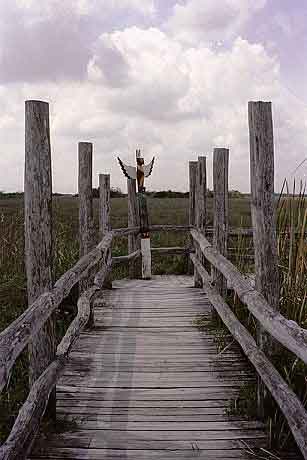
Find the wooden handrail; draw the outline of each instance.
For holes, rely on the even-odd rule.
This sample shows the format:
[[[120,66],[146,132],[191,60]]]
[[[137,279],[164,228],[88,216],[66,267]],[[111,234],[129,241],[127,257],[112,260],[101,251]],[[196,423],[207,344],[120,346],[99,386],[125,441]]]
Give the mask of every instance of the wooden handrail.
[[[139,249],[128,255],[121,256],[117,256],[112,258],[112,263],[113,265],[117,265],[121,263],[127,263],[136,259],[140,257],[141,256],[141,252]]]
[[[63,371],[69,355],[72,346],[77,339],[89,320],[91,312],[91,304],[96,292],[100,290],[99,285],[94,285],[82,294],[77,303],[78,311],[77,315],[68,328],[66,333],[57,348],[57,354],[55,359],[46,369],[33,385],[25,402],[20,410],[13,427],[6,441],[0,448],[0,460],[20,460],[26,458],[31,449],[33,443],[46,409],[49,396],[52,390],[55,386]],[[104,278],[110,269],[110,265],[105,265],[104,272]]]
[[[307,413],[303,405],[262,351],[258,347],[254,339],[248,331],[240,322],[227,304],[212,285],[210,276],[199,261],[195,255],[191,254],[190,257],[195,267],[202,279],[208,298],[229,330],[232,335],[240,345],[245,354],[253,365],[285,416],[295,439],[305,459],[307,459]]]
[[[101,242],[89,253],[83,257],[55,283],[54,288],[50,291],[43,294],[20,316],[3,331],[0,335],[0,390],[1,392],[9,380],[11,371],[14,364],[17,359],[26,346],[30,341],[32,336],[40,330],[46,321],[69,293],[75,284],[88,275],[90,269],[98,263],[102,261],[105,263],[114,234],[114,232],[108,232]]]
[[[173,246],[175,247],[151,247],[151,250],[152,254],[174,255],[186,255],[193,251],[193,249],[188,247],[179,247]]]
[[[231,262],[216,251],[204,236],[199,232],[195,230],[191,230],[191,234],[194,240],[199,246],[203,254],[210,263],[222,273],[235,291],[243,303],[246,304],[249,310],[260,323],[264,329],[270,333],[273,337],[307,364],[307,330],[300,327],[296,322],[288,320],[277,311],[272,309],[264,297],[255,289],[247,278],[243,276],[240,272]]]

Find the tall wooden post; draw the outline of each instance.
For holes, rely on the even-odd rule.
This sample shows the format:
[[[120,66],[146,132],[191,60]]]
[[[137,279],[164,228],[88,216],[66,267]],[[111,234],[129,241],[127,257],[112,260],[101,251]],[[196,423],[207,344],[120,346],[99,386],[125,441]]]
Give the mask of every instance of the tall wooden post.
[[[206,210],[207,202],[206,196],[207,192],[206,165],[206,156],[199,156],[198,158],[196,180],[197,197],[196,210],[197,210],[196,215],[196,226],[201,232],[205,233],[207,215],[206,217],[207,208]]]
[[[99,174],[99,237],[101,241],[106,233],[111,229],[110,218],[110,174]]]
[[[78,144],[79,166],[78,186],[79,202],[79,253],[80,257],[90,252],[94,245],[93,230],[93,208],[92,185],[92,143],[86,142],[81,142]],[[80,292],[81,292],[88,288],[91,282],[91,278],[89,276],[87,279],[80,282],[79,285]],[[93,317],[88,324],[92,324]]]
[[[110,215],[111,202],[110,199],[110,174],[99,174],[99,239],[102,240],[106,233],[111,230]],[[103,284],[104,288],[111,289],[112,287],[112,280],[110,275],[107,276]],[[108,263],[112,257],[112,254],[110,250],[108,258]]]
[[[195,161],[189,161],[189,225],[194,226],[196,221],[196,186],[197,166],[197,162]]]
[[[28,303],[32,304],[41,294],[51,289],[52,285],[52,187],[51,154],[49,123],[49,103],[29,100],[25,104],[25,165],[24,188],[25,222],[25,261],[27,280]],[[47,367],[54,358],[56,352],[55,319],[52,315],[38,334],[34,336],[29,346],[29,381],[31,386]],[[47,413],[55,419],[56,401],[55,389],[50,396]]]
[[[128,202],[128,227],[137,227],[140,225],[139,221],[139,217],[138,204],[136,190],[136,180],[128,178],[127,180]],[[132,279],[141,277],[141,269],[140,258],[139,260],[133,261],[129,263],[129,277]],[[137,235],[128,235],[128,254],[135,252],[138,249],[140,249],[140,237]]]
[[[196,189],[197,167],[197,161],[189,161],[189,225],[195,226],[196,222],[196,195],[197,191]],[[194,267],[194,283],[195,287],[199,286],[200,279]],[[193,267],[189,258],[188,261],[188,273],[193,275]],[[196,245],[191,238],[191,244]]]
[[[255,260],[256,289],[264,295],[270,305],[275,309],[279,309],[279,285],[278,262],[276,234],[276,213],[274,199],[274,149],[273,130],[271,102],[249,102],[248,106],[249,120],[250,156],[251,200],[251,207]],[[274,343],[270,335],[258,324],[258,344],[268,357],[272,355]],[[266,394],[264,385],[259,381],[258,388],[258,411],[260,416],[264,416],[264,399]]]
[[[206,156],[199,156],[197,164],[196,181],[196,201],[195,212],[196,210],[195,224],[197,228],[200,232],[205,234],[206,222],[206,191],[207,187],[206,174]],[[206,263],[206,259],[202,255],[201,251],[196,247],[196,253],[198,258],[206,267],[210,272],[210,267],[207,266],[211,264]],[[201,277],[197,274],[194,268],[194,285],[197,286],[202,287],[202,281]]]
[[[224,148],[215,148],[213,155],[213,178],[214,200],[213,210],[214,212],[214,225],[213,244],[216,250],[226,257],[227,257],[228,224],[228,174],[229,154],[229,150]],[[227,282],[223,275],[217,270],[213,268],[212,271],[212,279],[219,293],[225,298],[227,291]]]

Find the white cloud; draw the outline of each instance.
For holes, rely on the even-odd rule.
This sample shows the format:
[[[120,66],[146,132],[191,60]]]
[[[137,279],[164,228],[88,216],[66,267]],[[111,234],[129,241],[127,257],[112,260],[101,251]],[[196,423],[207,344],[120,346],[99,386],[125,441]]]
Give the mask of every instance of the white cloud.
[[[84,59],[85,70],[83,80],[76,77],[33,81],[0,86],[0,171],[6,171],[1,176],[0,189],[21,190],[23,185],[24,131],[24,99],[38,99],[50,101],[54,180],[54,190],[65,192],[75,192],[77,182],[77,143],[84,140],[94,142],[94,158],[95,184],[99,172],[110,172],[113,186],[125,187],[125,182],[115,158],[119,153],[126,161],[133,162],[135,147],[141,147],[147,160],[156,153],[157,160],[154,172],[147,185],[150,189],[171,188],[186,190],[188,186],[188,161],[201,154],[208,155],[208,174],[210,178],[213,147],[230,147],[230,187],[249,191],[249,157],[247,111],[247,100],[272,100],[275,129],[277,186],[281,184],[285,175],[292,171],[302,158],[307,140],[307,109],[282,89],[278,58],[269,55],[263,46],[237,37],[227,49],[214,50],[204,42],[192,45],[183,42],[169,32],[153,27],[145,28],[134,26],[110,32],[104,32],[91,42]]]
[[[218,0],[206,0],[202,1],[196,0],[190,0],[183,4],[177,3],[174,7],[172,15],[165,26],[177,39],[190,44],[197,44],[201,41],[220,43],[228,39],[234,38],[240,31],[242,27],[254,13],[264,7],[266,0]]]

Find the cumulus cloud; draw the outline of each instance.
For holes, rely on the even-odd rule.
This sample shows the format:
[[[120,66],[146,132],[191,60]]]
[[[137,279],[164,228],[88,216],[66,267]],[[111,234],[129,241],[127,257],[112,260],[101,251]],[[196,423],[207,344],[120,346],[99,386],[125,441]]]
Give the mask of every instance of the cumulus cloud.
[[[249,191],[249,157],[247,111],[247,100],[272,100],[275,129],[277,186],[281,185],[283,179],[302,158],[307,140],[307,109],[285,91],[282,85],[278,58],[269,54],[264,46],[236,36],[226,48],[214,49],[204,41],[196,43],[187,43],[166,29],[140,24],[109,30],[102,28],[87,41],[87,47],[78,64],[82,63],[82,71],[62,74],[57,67],[53,78],[38,73],[35,78],[20,77],[21,82],[12,79],[12,83],[0,86],[0,134],[1,142],[0,171],[6,171],[1,176],[0,189],[21,190],[23,185],[24,129],[24,99],[38,99],[50,101],[51,129],[55,191],[75,192],[77,181],[77,143],[82,140],[94,142],[94,160],[95,184],[99,172],[111,172],[112,185],[125,188],[125,181],[115,160],[118,154],[128,162],[134,162],[134,150],[139,146],[148,160],[154,153],[158,160],[148,185],[150,189],[171,188],[185,191],[188,186],[188,161],[202,154],[208,156],[209,185],[211,173],[212,152],[214,147],[230,147],[230,187]],[[88,6],[95,7],[96,2],[80,1],[74,4],[74,13],[82,21],[90,15]],[[30,8],[32,0],[18,0]],[[51,9],[40,15],[48,17],[53,14]],[[240,3],[228,0],[233,6]]]
[[[177,39],[185,42],[191,44],[199,43],[201,41],[207,41],[219,42],[233,38],[239,33],[242,27],[256,11],[261,9],[266,5],[266,0],[259,0],[255,2],[254,0],[208,0],[204,1],[194,0],[190,0],[183,4],[178,3],[174,6],[173,13],[167,22],[165,26]]]
[[[110,29],[120,22],[122,26],[143,16],[153,16],[155,12],[153,0],[49,0],[39,2],[32,0],[0,0],[0,82],[4,83],[17,82],[45,81],[67,79],[83,79],[86,75],[87,64],[91,56],[92,45],[100,34],[101,29]]]

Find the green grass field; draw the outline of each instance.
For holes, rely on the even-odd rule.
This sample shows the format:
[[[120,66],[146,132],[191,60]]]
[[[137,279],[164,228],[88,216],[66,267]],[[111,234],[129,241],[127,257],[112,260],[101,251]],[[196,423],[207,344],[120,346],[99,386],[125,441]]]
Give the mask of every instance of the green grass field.
[[[280,307],[282,314],[307,328],[307,246],[304,233],[307,229],[307,201],[304,197],[279,200],[277,216],[279,267],[281,283]],[[0,199],[0,332],[24,311],[27,306],[26,285],[24,266],[24,241],[23,237],[24,223],[22,198]],[[55,281],[78,260],[78,199],[70,196],[56,196],[53,200],[53,216],[54,256],[53,277]],[[25,351],[16,363],[8,389],[0,396],[0,442],[5,439],[22,404],[28,394],[27,355]],[[149,197],[148,206],[151,224],[188,224],[188,198],[155,198]],[[276,357],[276,366],[307,407],[307,396],[305,380],[307,369],[301,362],[291,355],[284,352]],[[248,197],[230,198],[229,223],[230,227],[251,227],[250,203]],[[178,274],[187,272],[187,258],[180,256],[157,256],[153,257],[153,273],[158,274],[174,273]],[[74,315],[78,291],[74,288],[70,295],[56,312],[58,340],[63,336]],[[158,232],[151,235],[152,246],[183,246],[189,244],[190,239],[187,233]],[[275,428],[274,440],[277,446],[286,445],[290,438],[282,416],[273,403],[267,421]],[[112,198],[111,203],[111,224],[113,228],[127,227],[127,198]],[[238,255],[232,259],[239,269],[245,271],[246,263],[242,256],[251,249],[251,239],[246,241],[233,236],[229,245],[236,248]],[[240,318],[253,331],[256,322],[252,322],[245,306],[236,304],[236,299],[229,297]],[[114,256],[127,254],[127,238],[116,238],[112,251]],[[94,199],[95,236],[98,243],[98,199]],[[213,226],[212,199],[208,198],[207,206],[208,211],[207,226]],[[115,269],[112,277],[119,278],[127,275],[126,269],[120,267]],[[254,410],[244,407],[243,410]],[[251,394],[256,394],[252,388]]]

